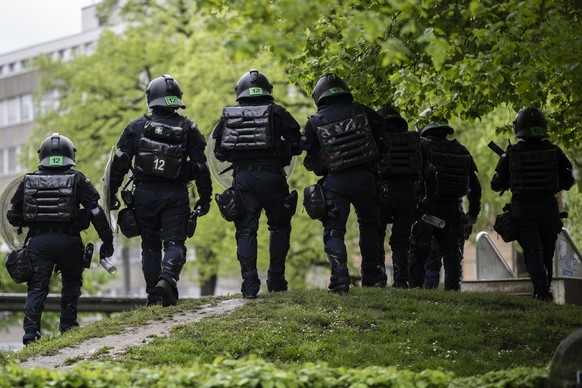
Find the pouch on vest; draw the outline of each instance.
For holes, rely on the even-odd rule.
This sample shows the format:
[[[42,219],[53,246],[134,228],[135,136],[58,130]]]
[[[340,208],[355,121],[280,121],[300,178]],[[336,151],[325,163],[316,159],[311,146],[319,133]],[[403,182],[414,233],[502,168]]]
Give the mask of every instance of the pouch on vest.
[[[327,215],[327,206],[325,198],[323,192],[323,188],[321,184],[316,184],[307,186],[304,190],[304,198],[303,203],[304,207],[308,214],[310,218],[315,219],[320,219]]]
[[[33,269],[31,265],[29,260],[27,243],[25,242],[23,248],[18,249],[11,252],[6,255],[5,262],[5,266],[10,277],[17,283],[24,283],[29,281],[32,277],[33,273]]]
[[[227,221],[234,221],[242,218],[246,211],[246,207],[243,200],[242,196],[239,191],[232,187],[230,187],[221,194],[216,194],[215,199],[218,205],[219,210],[223,218]]]
[[[493,227],[493,228],[503,240],[506,243],[517,240],[518,236],[518,226],[513,219],[511,213],[511,204],[509,203],[503,207],[504,212],[497,214]]]

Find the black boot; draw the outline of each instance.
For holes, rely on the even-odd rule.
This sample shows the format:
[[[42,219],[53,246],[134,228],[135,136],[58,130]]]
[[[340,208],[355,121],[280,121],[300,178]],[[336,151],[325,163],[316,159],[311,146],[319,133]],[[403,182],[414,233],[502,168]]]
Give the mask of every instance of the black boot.
[[[156,292],[162,297],[162,306],[165,307],[172,305],[176,305],[179,298],[177,283],[178,280],[185,263],[185,247],[182,245],[171,241],[164,244],[165,250],[162,260],[162,270],[156,286]]]
[[[165,307],[172,305],[173,306],[177,304],[178,297],[177,284],[173,278],[169,279],[162,277],[158,282],[156,286],[156,291],[160,294],[162,301],[162,306]]]
[[[25,310],[25,315],[23,327],[25,333],[23,337],[23,344],[27,345],[37,340],[41,337],[40,330],[40,315],[27,310]]]
[[[250,299],[255,299],[260,289],[260,278],[259,280],[256,264],[257,266],[257,257],[250,258],[240,254],[237,254],[237,258],[240,264],[241,270],[242,281],[241,290],[243,298]]]
[[[267,280],[267,286],[269,292],[274,292],[287,291],[288,287],[288,283],[285,278],[285,257],[280,255],[279,256],[271,257]]]
[[[40,339],[41,336],[39,331],[31,330],[27,330],[24,335],[23,338],[23,343],[25,346],[39,339]]]
[[[409,249],[408,245],[396,245],[392,247],[393,276],[393,283],[392,287],[399,289],[409,289],[409,275],[408,271],[409,265]]]
[[[330,292],[342,295],[347,295],[349,291],[350,280],[349,273],[347,266],[347,255],[335,250],[330,250],[326,252],[331,269],[330,283],[328,289]]]

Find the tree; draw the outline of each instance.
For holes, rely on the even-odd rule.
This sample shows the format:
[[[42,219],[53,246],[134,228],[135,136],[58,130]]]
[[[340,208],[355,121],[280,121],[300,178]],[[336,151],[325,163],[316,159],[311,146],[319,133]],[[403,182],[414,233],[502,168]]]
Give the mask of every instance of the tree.
[[[429,1],[407,0],[344,0],[253,2],[241,0],[201,0],[200,4],[205,10],[211,28],[225,34],[228,47],[234,52],[251,52],[257,47],[264,47],[273,52],[275,57],[293,65],[292,80],[310,89],[321,74],[333,71],[346,78],[360,101],[376,106],[391,101],[411,118],[429,105],[436,104],[443,107],[449,116],[471,121],[482,118],[497,107],[506,106],[516,112],[527,105],[535,105],[544,110],[552,123],[552,135],[570,147],[578,146],[578,135],[582,125],[579,116],[582,106],[582,76],[579,70],[582,5],[572,1],[514,0],[500,2],[493,0]]]

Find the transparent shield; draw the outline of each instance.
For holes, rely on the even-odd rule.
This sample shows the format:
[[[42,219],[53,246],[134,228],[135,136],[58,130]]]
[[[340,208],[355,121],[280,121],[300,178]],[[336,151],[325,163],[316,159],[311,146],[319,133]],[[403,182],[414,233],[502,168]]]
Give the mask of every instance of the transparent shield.
[[[6,186],[0,197],[0,206],[2,221],[0,227],[0,234],[3,241],[11,250],[15,250],[21,248],[24,244],[25,239],[29,229],[25,227],[20,228],[16,228],[9,223],[7,217],[7,212],[11,207],[11,200],[24,176],[22,175],[17,177]]]
[[[103,208],[105,212],[107,219],[113,230],[115,230],[116,221],[115,217],[112,213],[110,201],[110,187],[109,189],[110,174],[112,162],[116,152],[115,147],[113,146],[110,153],[104,172],[103,176],[102,189],[102,198]]]

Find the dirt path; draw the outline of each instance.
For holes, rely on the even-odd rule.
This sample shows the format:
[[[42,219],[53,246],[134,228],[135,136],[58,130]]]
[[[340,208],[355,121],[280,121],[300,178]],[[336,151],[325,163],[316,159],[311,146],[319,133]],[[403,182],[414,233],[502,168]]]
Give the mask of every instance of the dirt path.
[[[152,321],[145,325],[137,327],[129,327],[119,334],[109,336],[101,338],[93,338],[74,346],[61,349],[55,354],[47,356],[40,356],[29,359],[19,364],[23,368],[38,367],[50,369],[65,369],[70,368],[76,363],[90,359],[94,360],[100,358],[94,354],[101,349],[105,348],[104,356],[114,358],[123,354],[127,347],[146,344],[156,337],[168,333],[177,326],[199,321],[205,317],[229,313],[245,303],[245,299],[230,299],[214,305],[207,305],[196,311],[178,313],[161,321]]]

